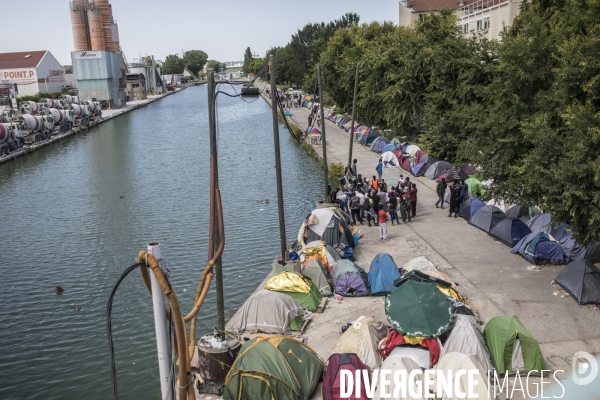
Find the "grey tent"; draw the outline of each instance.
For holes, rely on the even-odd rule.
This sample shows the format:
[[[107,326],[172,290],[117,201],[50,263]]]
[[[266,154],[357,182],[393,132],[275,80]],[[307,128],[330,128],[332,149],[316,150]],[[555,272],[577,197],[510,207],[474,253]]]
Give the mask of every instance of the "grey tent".
[[[527,225],[533,233],[551,233],[552,229],[552,215],[548,213],[544,213],[536,216],[527,221]]]
[[[562,224],[557,228],[552,230],[551,234],[559,244],[563,251],[568,255],[571,260],[582,259],[588,260],[593,263],[600,262],[600,250],[597,244],[593,243],[585,246],[578,243],[573,235],[573,232],[568,229],[568,224]]]
[[[498,222],[505,218],[504,214],[498,207],[494,206],[487,205],[482,207],[473,215],[468,223],[488,233],[495,227]]]
[[[424,163],[428,163],[432,164],[436,162],[437,161],[432,155],[428,154],[425,154],[419,158],[419,163],[423,162]]]
[[[585,260],[577,260],[568,264],[559,274],[554,280],[577,301],[579,305],[586,304],[594,304],[600,301],[600,270],[593,264],[589,261]]]
[[[491,355],[485,343],[485,341],[474,316],[457,314],[454,319],[452,329],[443,347],[439,357],[443,357],[446,353],[456,352],[464,354],[475,354],[484,368],[482,372],[485,376],[487,371],[493,371],[494,367],[491,361]]]
[[[304,310],[295,299],[283,293],[267,290],[260,290],[247,299],[243,306],[234,316],[227,325],[228,330],[239,334],[246,332],[254,334],[260,332],[270,334],[290,334],[290,323],[303,314]]]
[[[524,237],[532,232],[522,220],[515,218],[506,217],[498,222],[490,231],[489,234],[496,239],[509,246],[512,247]]]
[[[437,161],[429,166],[424,176],[430,179],[436,179],[447,170],[452,168],[451,164],[445,161]]]
[[[342,215],[334,210],[327,208],[313,210],[306,218],[299,231],[297,239],[298,243],[302,244],[320,240],[324,241],[330,245],[334,246],[339,243],[349,246],[354,247],[354,241],[350,230]]]
[[[518,218],[524,221],[527,221],[532,218],[536,216],[541,214],[538,208],[534,207],[525,207],[514,205],[508,209],[505,213],[506,217]]]
[[[310,278],[321,293],[322,295],[327,296],[332,294],[332,290],[330,282],[331,277],[328,272],[326,267],[316,259],[314,257],[308,261],[302,272],[302,273]]]

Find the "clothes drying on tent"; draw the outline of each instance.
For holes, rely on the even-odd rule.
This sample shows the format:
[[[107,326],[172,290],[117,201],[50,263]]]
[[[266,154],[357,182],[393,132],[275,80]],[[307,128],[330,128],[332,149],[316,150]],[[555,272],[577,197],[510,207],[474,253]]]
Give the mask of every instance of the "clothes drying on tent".
[[[381,322],[377,321],[372,317],[368,317],[360,316],[357,320],[353,321],[351,326],[344,332],[332,350],[332,353],[353,353],[357,355],[361,361],[365,364],[372,370],[380,366],[382,358],[378,351],[378,343],[387,336],[387,327]]]
[[[511,249],[511,253],[515,254],[519,254],[534,264],[538,265],[547,264],[566,264],[568,257],[559,245],[550,234],[542,232],[540,233],[533,232],[522,239]]]
[[[354,240],[351,232],[342,214],[328,208],[314,209],[305,219],[299,231],[297,239],[298,243],[303,244],[317,240],[321,240],[332,246],[340,243],[354,248]]]
[[[381,153],[383,148],[389,143],[389,139],[383,136],[379,136],[379,137],[375,139],[372,143],[370,147],[371,151],[378,153]]]
[[[489,233],[492,237],[511,247],[512,247],[524,237],[532,233],[528,226],[521,220],[516,218],[506,217],[498,222],[491,230]]]
[[[368,274],[368,278],[372,295],[384,295],[393,291],[395,288],[393,284],[395,280],[401,278],[401,275],[392,257],[386,253],[380,253],[372,260]]]
[[[504,214],[498,207],[486,205],[482,207],[473,215],[468,223],[488,233],[493,229],[498,222],[505,218]]]
[[[305,266],[302,271],[302,274],[308,277],[312,280],[314,284],[323,296],[328,296],[334,293],[331,286],[331,277],[327,269],[328,268],[316,259],[314,258],[307,262]]]
[[[343,296],[348,297],[368,296],[371,293],[367,275],[363,269],[358,266],[353,262],[349,260],[341,259],[335,265],[332,273],[334,292]]]
[[[401,376],[402,370],[405,375],[403,376],[410,377],[411,372],[415,371],[415,376],[414,381],[416,385],[420,385],[422,388],[422,369],[413,359],[406,357],[395,356],[393,357],[389,357],[383,361],[380,370],[391,371],[391,387],[389,386],[385,389],[379,385],[375,388],[375,394],[372,400],[390,399],[389,395],[393,393],[394,384],[393,377],[396,376]],[[425,400],[425,398],[421,396],[414,397],[409,395],[411,393],[407,390],[406,397],[401,396],[394,399],[409,400]]]
[[[444,173],[449,169],[452,169],[452,165],[449,163],[445,161],[436,161],[436,162],[430,165],[426,172],[424,176],[430,179],[437,179],[438,176]]]
[[[449,353],[456,352],[464,354],[472,354],[476,355],[482,366],[484,375],[489,371],[493,371],[494,367],[491,361],[491,355],[486,345],[485,341],[475,317],[468,315],[459,315],[454,316],[452,328],[441,351],[440,358]]]
[[[516,316],[498,316],[489,320],[484,330],[483,334],[488,348],[491,354],[499,376],[503,375],[507,372],[511,373],[522,369],[526,372],[546,370],[545,363],[538,344],[533,337],[522,324]],[[520,360],[523,360],[523,365],[518,366]]]
[[[387,166],[399,166],[399,163],[397,157],[390,151],[382,153],[382,154],[381,158],[385,168],[386,165]]]
[[[559,285],[576,300],[579,305],[588,304],[595,304],[600,302],[600,270],[592,262],[585,260],[576,260],[566,265],[562,271],[558,275],[554,280]]]
[[[435,370],[443,373],[438,375],[437,373],[433,374],[434,387],[439,387],[437,379],[440,375],[447,376],[452,372],[456,378],[451,393],[447,393],[443,398],[447,400],[461,400],[465,397],[458,397],[459,393],[471,393],[472,390],[474,396],[468,398],[476,398],[482,400],[491,400],[490,394],[488,374],[485,368],[474,354],[464,354],[456,352],[451,352],[444,355],[436,365]],[[455,371],[468,371],[468,373],[458,376]],[[470,371],[477,371],[474,374]]]
[[[414,165],[410,170],[411,174],[416,177],[424,176],[424,175],[428,168],[430,164],[428,163],[421,163]]]
[[[340,395],[342,375],[341,371],[348,371],[356,380],[356,371],[369,370],[368,366],[362,362],[356,354],[348,353],[341,354],[332,354],[327,363],[327,367],[323,381],[323,400],[341,400]],[[359,376],[361,381],[360,396],[353,392],[353,399],[358,400],[368,400],[366,393],[365,386],[362,380],[362,371]]]
[[[297,272],[283,272],[273,276],[265,284],[264,289],[283,293],[293,298],[304,308],[311,311],[316,311],[321,300],[322,296],[319,290],[314,284],[311,279]]]
[[[267,290],[260,290],[247,299],[240,309],[227,324],[227,330],[239,334],[244,332],[254,334],[259,332],[269,334],[289,334],[291,330],[300,331],[302,326],[304,309],[296,300],[286,294]]]
[[[413,259],[403,265],[403,269],[408,272],[415,270],[418,270],[422,272],[433,271],[438,271],[434,264],[429,261],[425,256],[421,256]]]
[[[544,213],[536,216],[532,218],[526,222],[527,226],[531,229],[532,232],[537,233],[542,232],[549,233],[553,230],[553,226],[552,215],[548,213]]]
[[[474,178],[469,178],[464,181],[464,182],[468,187],[468,189],[471,195],[475,197],[479,197],[483,196],[486,192],[486,191],[482,183],[478,180]]]
[[[291,338],[282,336],[276,336],[267,338],[259,337],[245,342],[241,348],[225,380],[225,386],[224,399],[230,400],[265,399],[277,399],[302,400],[309,399],[321,379],[324,366],[324,362],[312,349],[301,342]]]
[[[460,212],[459,213],[461,217],[468,221],[472,218],[475,213],[481,208],[485,206],[483,202],[476,198],[472,197],[464,200],[460,208]]]

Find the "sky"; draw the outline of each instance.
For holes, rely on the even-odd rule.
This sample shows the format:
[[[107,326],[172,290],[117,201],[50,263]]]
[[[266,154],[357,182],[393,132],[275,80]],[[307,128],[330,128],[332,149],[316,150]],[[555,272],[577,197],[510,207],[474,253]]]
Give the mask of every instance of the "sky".
[[[156,60],[164,60],[167,55],[194,49],[204,50],[210,58],[223,62],[243,60],[244,51],[248,47],[262,57],[271,46],[283,46],[290,41],[291,35],[308,23],[327,22],[337,19],[347,12],[354,12],[360,15],[361,23],[375,21],[389,21],[398,24],[398,0],[314,0],[290,1],[260,0],[254,2],[237,0],[222,1],[188,0],[111,0],[113,15],[119,26],[120,43],[128,61],[141,56],[154,55]],[[2,26],[4,34],[0,46],[0,52],[49,50],[62,65],[70,65],[73,42],[68,0],[29,0],[25,11],[21,2],[4,0],[2,6]]]

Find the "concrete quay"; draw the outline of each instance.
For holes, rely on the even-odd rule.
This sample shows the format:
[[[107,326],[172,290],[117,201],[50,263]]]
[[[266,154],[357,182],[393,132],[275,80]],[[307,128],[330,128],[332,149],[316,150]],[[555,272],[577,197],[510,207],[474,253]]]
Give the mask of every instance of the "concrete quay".
[[[103,123],[111,119],[145,106],[151,103],[178,92],[186,88],[185,87],[168,92],[158,95],[148,95],[146,100],[129,101],[123,108],[119,109],[102,110],[102,119],[98,121],[82,127],[73,127],[70,131],[54,135],[48,140],[30,145],[26,145],[22,148],[11,153],[5,156],[0,157],[0,165],[35,151],[48,145],[84,131],[86,131],[93,127]]]

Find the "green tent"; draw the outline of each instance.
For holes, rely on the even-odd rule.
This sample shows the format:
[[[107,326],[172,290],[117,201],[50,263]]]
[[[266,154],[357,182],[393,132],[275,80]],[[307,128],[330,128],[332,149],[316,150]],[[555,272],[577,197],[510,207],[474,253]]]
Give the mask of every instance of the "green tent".
[[[485,341],[494,360],[498,373],[502,374],[520,369],[517,360],[522,357],[523,365],[525,372],[536,371],[540,371],[546,369],[544,360],[537,342],[522,324],[516,316],[499,316],[491,319],[487,324],[484,330]]]
[[[469,178],[464,181],[464,182],[468,187],[469,193],[474,197],[479,198],[483,196],[486,192],[486,191],[482,183],[478,180],[474,178]]]
[[[316,311],[322,298],[321,293],[310,278],[302,274],[295,272],[282,272],[269,279],[265,285],[264,289],[283,293],[293,298],[304,308],[311,311]]]
[[[324,367],[324,363],[314,351],[300,342],[288,337],[277,336],[266,338],[259,337],[244,343],[225,380],[224,400],[266,399],[279,400],[279,399],[296,400],[308,399],[312,394],[321,378]]]

